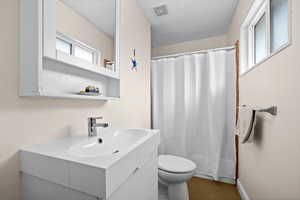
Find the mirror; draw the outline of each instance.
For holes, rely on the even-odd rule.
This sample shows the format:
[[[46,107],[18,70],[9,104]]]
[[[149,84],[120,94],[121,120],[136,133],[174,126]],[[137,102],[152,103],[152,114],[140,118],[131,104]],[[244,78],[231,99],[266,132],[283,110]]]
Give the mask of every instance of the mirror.
[[[116,57],[115,53],[116,13],[116,4],[115,0],[56,0],[56,55],[57,59],[82,67],[100,71],[115,72],[117,71],[115,63]]]

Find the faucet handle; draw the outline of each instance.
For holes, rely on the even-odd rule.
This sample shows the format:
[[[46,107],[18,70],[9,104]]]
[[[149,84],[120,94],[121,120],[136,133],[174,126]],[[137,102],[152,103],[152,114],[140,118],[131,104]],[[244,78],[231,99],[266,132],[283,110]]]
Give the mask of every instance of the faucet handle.
[[[90,117],[87,119],[92,120],[103,119],[103,117]]]
[[[99,119],[103,119],[103,117],[89,117],[88,119],[88,123],[90,128],[94,128],[92,127],[96,124],[96,120]]]

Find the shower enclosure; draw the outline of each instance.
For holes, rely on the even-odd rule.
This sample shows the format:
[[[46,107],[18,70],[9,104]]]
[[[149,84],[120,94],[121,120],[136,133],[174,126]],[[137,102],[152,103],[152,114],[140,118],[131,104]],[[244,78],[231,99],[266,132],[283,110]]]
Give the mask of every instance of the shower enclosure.
[[[236,108],[236,72],[235,47],[224,48],[169,56],[153,58],[152,63],[152,116],[153,128],[161,130],[161,142],[159,150],[160,154],[171,154],[185,157],[193,161],[197,164],[196,176],[210,178],[216,180],[228,182],[234,182],[235,174],[235,136],[234,136]]]

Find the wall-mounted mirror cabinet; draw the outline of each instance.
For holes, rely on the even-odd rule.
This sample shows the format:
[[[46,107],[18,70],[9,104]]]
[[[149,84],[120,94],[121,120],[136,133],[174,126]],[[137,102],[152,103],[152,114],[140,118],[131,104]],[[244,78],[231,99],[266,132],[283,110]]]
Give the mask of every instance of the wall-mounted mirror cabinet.
[[[36,96],[64,98],[107,100],[119,98],[120,94],[119,55],[119,0],[92,0],[88,1],[84,0],[21,0],[21,66],[20,96]]]

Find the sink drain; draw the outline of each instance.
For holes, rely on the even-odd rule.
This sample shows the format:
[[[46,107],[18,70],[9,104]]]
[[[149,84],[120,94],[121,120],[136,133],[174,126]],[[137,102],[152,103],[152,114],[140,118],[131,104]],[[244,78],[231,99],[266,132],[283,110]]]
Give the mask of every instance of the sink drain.
[[[119,150],[116,150],[112,153],[115,154],[119,152]]]

